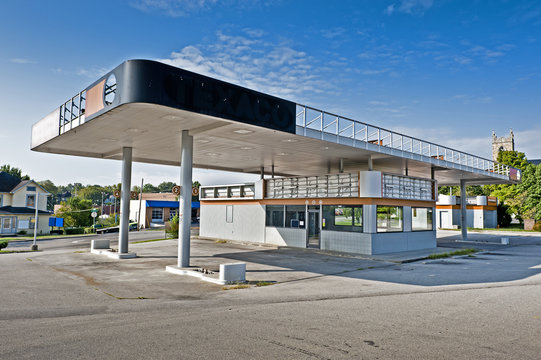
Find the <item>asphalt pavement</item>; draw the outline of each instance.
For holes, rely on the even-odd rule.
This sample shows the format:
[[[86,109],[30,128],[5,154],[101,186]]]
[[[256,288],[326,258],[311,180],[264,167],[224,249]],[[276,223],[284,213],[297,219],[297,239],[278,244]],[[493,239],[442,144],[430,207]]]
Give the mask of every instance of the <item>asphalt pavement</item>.
[[[365,257],[298,249],[270,247],[192,239],[192,265],[213,268],[222,263],[243,261],[247,264],[248,285],[244,287],[214,285],[191,277],[165,273],[165,266],[176,264],[177,240],[132,243],[144,239],[155,239],[157,232],[130,233],[130,250],[139,254],[136,259],[114,260],[89,253],[90,238],[48,240],[39,243],[41,252],[0,254],[0,263],[4,271],[0,293],[2,304],[0,311],[0,359],[131,359],[135,358],[234,359],[538,359],[541,348],[541,274],[541,242],[532,235],[517,237],[508,247],[495,241],[500,234],[482,234],[479,242],[465,244],[450,238],[457,233],[439,233],[439,240],[447,247],[477,247],[479,252],[470,256],[402,263]],[[25,248],[12,242],[8,248]]]

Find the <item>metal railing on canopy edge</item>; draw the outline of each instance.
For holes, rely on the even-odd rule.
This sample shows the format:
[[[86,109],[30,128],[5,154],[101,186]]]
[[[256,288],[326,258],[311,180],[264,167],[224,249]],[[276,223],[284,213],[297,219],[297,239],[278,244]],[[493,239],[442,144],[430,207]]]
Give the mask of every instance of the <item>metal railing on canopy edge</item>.
[[[306,136],[306,130],[314,130],[320,132],[323,140],[327,134],[378,146],[397,150],[469,167],[489,173],[507,176],[512,180],[521,180],[521,171],[510,166],[464,152],[409,136],[376,126],[330,113],[304,105],[297,104],[296,119],[296,125],[302,127]]]

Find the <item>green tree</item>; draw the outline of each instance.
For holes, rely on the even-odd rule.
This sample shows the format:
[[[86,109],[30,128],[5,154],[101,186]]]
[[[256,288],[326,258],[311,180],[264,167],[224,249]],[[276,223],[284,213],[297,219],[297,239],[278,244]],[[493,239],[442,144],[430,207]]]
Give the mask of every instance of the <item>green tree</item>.
[[[57,212],[58,217],[64,218],[64,222],[66,227],[83,227],[90,226],[93,221],[91,215],[90,209],[92,209],[92,201],[87,199],[83,199],[79,197],[73,197],[62,203],[62,207]]]
[[[5,172],[11,175],[20,179],[21,181],[26,180],[30,180],[30,177],[27,175],[22,176],[22,170],[18,168],[14,167],[11,167],[11,165],[6,164],[1,166],[0,167],[0,172]]]
[[[143,188],[143,192],[146,193],[156,193],[160,192],[159,188],[149,183],[145,184],[144,184]]]
[[[50,180],[45,180],[41,181],[38,181],[38,184],[44,188],[47,191],[53,195],[53,197],[58,194],[59,188]]]
[[[467,196],[471,196],[490,195],[490,190],[484,186],[478,185],[466,185],[466,192]],[[451,191],[451,195],[460,196],[460,186],[439,186],[438,193],[442,195],[450,195],[450,189]]]
[[[107,193],[107,192],[104,188],[98,185],[88,185],[78,191],[77,196],[83,199],[87,199],[92,201],[93,204],[97,204],[100,205],[101,203],[102,197],[102,193],[104,197]]]
[[[520,196],[516,196],[519,200],[516,205],[519,213],[523,219],[528,218],[532,218],[537,221],[541,221],[541,165],[537,165],[529,164],[523,172],[522,175],[522,181],[519,185],[515,185],[516,193]]]
[[[524,170],[529,164],[525,155],[526,154],[522,152],[512,151],[501,151],[498,153],[497,162],[508,165],[519,169]]]
[[[173,182],[163,182],[158,185],[158,191],[161,192],[171,192],[173,187],[177,185]]]
[[[500,202],[508,206],[507,210],[508,214],[514,214],[520,222],[525,218],[524,216],[527,209],[522,202],[528,198],[529,186],[521,186],[513,184],[503,184],[499,185],[485,185],[485,189],[489,192],[491,196],[497,196]],[[529,164],[524,153],[516,151],[501,151],[498,155],[497,162],[520,169],[523,173],[522,180],[523,184],[525,180],[524,175],[529,167],[534,165]],[[528,176],[533,177],[533,170],[530,170]]]

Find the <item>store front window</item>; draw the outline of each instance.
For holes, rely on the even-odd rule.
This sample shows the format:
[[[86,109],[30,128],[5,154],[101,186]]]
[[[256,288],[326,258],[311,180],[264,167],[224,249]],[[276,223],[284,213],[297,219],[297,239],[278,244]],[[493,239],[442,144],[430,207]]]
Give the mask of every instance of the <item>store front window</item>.
[[[377,205],[377,232],[399,232],[403,231],[403,208],[395,206],[381,206]]]
[[[412,231],[429,231],[433,230],[433,208],[416,207],[412,207]]]
[[[266,226],[280,227],[284,227],[284,205],[267,205],[266,208]]]
[[[363,232],[363,210],[362,205],[356,206],[326,205],[323,208],[323,221],[322,226],[323,230],[358,232]]]

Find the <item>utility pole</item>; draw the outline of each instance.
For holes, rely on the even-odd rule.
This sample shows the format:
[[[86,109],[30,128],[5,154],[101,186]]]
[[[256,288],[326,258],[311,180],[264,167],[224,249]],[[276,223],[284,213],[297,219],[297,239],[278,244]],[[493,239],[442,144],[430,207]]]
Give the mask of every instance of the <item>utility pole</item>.
[[[144,179],[142,178],[140,190],[139,197],[139,208],[138,212],[137,227],[137,231],[141,230],[140,229],[140,219],[141,209],[142,199],[143,185],[143,181]]]
[[[37,236],[38,216],[38,207],[39,197],[39,193],[36,186],[35,210],[35,216],[34,231],[34,235],[33,244],[31,248],[33,251],[37,251],[38,249],[37,240]]]

